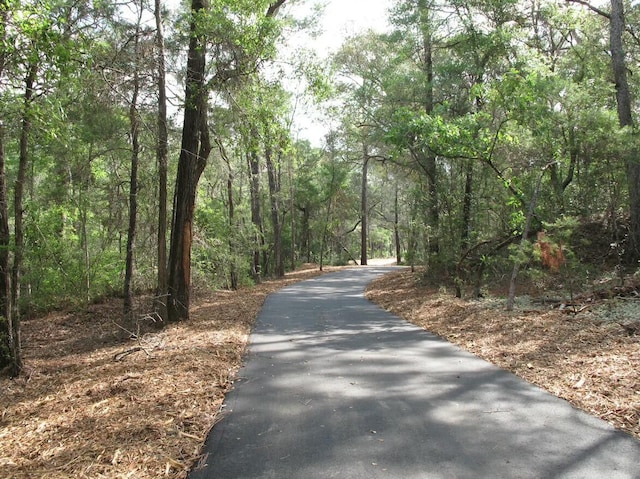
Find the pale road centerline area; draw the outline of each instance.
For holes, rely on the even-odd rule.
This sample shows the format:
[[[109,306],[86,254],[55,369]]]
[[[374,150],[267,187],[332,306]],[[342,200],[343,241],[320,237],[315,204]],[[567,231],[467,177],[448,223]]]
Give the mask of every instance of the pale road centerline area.
[[[582,479],[640,478],[640,442],[548,393],[471,354],[380,309],[364,297],[364,289],[370,281],[394,268],[372,265],[331,273],[280,290],[267,298],[251,337],[249,351],[234,390],[227,395],[223,420],[212,429],[201,464],[190,473],[189,479],[345,478],[350,479],[392,478],[396,479],[485,478],[571,478]]]

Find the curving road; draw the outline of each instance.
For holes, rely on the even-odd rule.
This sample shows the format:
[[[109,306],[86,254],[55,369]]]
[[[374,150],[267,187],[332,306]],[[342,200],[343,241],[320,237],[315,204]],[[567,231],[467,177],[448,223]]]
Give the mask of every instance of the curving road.
[[[391,267],[360,267],[326,275],[285,288],[267,299],[251,338],[250,350],[233,391],[227,397],[224,419],[211,432],[202,461],[190,474],[189,479],[290,479],[343,478],[348,479],[541,478],[640,478],[640,442],[532,385],[384,311],[363,298],[364,286]]]

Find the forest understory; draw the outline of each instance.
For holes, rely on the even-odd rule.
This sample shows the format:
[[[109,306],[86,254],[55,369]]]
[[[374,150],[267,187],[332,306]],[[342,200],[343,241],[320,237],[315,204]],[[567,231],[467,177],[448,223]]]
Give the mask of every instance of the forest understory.
[[[234,375],[239,367],[251,327],[267,295],[283,286],[321,274],[312,264],[288,276],[283,280],[266,282],[254,288],[199,294],[190,321],[149,332],[137,339],[124,339],[115,319],[121,316],[121,301],[113,300],[73,312],[53,312],[46,316],[25,321],[23,333],[26,368],[20,379],[0,378],[0,476],[8,478],[185,478],[189,469],[198,463],[201,448],[210,427],[218,421],[224,394],[232,387]],[[409,269],[384,276],[369,287],[368,297],[385,308],[563,398],[640,439],[640,337],[614,320],[621,310],[613,307],[615,301],[631,311],[639,300],[629,295],[627,299],[583,297],[586,307],[578,314],[527,298],[518,300],[514,313],[504,312],[504,301],[495,299],[471,300],[456,299],[451,292],[425,285],[423,272],[410,273]]]

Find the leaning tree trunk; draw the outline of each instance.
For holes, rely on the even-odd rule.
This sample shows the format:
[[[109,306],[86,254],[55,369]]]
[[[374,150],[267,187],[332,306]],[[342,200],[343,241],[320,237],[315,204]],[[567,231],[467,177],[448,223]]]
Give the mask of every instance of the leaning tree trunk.
[[[617,110],[620,127],[634,128],[632,115],[631,96],[627,78],[627,69],[623,41],[623,33],[625,29],[625,18],[623,0],[611,0],[610,35],[610,45],[617,100]],[[629,245],[627,251],[628,258],[635,263],[640,257],[640,158],[635,149],[627,154],[626,167],[629,195],[630,217],[630,224]]]
[[[207,120],[207,102],[208,94],[205,79],[206,53],[206,39],[197,24],[197,18],[205,8],[205,0],[192,0],[191,7],[192,15],[190,27],[191,38],[189,44],[186,77],[184,114],[181,149],[176,180],[170,251],[168,265],[168,320],[172,322],[189,319],[192,227],[198,182],[207,162],[211,148]]]
[[[167,286],[168,282],[167,271],[167,247],[166,243],[167,221],[168,146],[167,109],[165,51],[161,5],[161,0],[155,0],[156,42],[157,53],[158,95],[157,130],[158,137],[157,150],[156,154],[157,158],[159,179],[158,184],[158,222],[157,245],[157,284],[155,309],[160,319],[164,320],[167,316]]]

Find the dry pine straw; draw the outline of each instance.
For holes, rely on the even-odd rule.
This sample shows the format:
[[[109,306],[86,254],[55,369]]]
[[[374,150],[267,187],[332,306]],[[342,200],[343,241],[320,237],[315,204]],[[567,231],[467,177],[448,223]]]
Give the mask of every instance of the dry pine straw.
[[[418,275],[404,271],[386,276],[370,285],[367,294],[370,299],[388,310],[465,349],[567,400],[575,406],[602,418],[614,426],[640,439],[640,336],[628,336],[621,326],[613,322],[598,321],[587,313],[571,314],[554,309],[544,308],[506,312],[502,303],[484,301],[464,301],[426,288],[418,283]]]
[[[0,478],[183,478],[197,460],[208,429],[215,423],[224,394],[231,385],[254,320],[267,295],[285,285],[320,273],[308,271],[238,292],[217,292],[198,301],[188,322],[172,325],[137,342],[122,342],[112,320],[120,316],[121,302],[93,306],[81,313],[53,313],[44,318],[25,321],[23,329],[27,370],[19,380],[0,379]],[[554,312],[511,315],[473,303],[426,293],[409,272],[402,272],[377,281],[369,292],[370,298],[396,313],[553,392],[638,437],[640,433],[639,354],[638,339],[624,336],[618,329]],[[142,346],[148,353],[140,349],[115,362],[115,355]]]
[[[192,310],[190,320],[148,335],[140,342],[121,339],[121,332],[114,322],[121,314],[121,302],[115,300],[103,305],[95,305],[81,313],[53,313],[44,318],[28,320],[23,323],[25,374],[16,380],[0,378],[0,478],[160,478],[184,478],[197,459],[208,431],[215,422],[224,394],[228,390],[239,367],[250,329],[267,295],[285,285],[320,274],[316,269],[290,274],[284,280],[265,283],[254,288],[233,292],[217,292],[199,300]],[[115,355],[138,348],[116,362]]]

